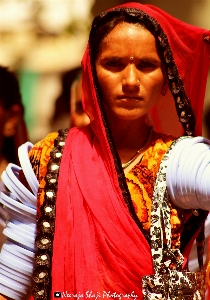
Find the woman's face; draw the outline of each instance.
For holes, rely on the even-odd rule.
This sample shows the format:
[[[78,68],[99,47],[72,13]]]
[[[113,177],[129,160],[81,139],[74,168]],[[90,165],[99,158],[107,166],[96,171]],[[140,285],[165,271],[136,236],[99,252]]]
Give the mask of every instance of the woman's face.
[[[134,120],[144,116],[154,106],[160,95],[164,82],[164,75],[161,61],[157,52],[154,36],[147,30],[138,24],[120,23],[102,40],[101,49],[96,61],[96,70],[103,101],[109,118],[115,118],[123,120]]]

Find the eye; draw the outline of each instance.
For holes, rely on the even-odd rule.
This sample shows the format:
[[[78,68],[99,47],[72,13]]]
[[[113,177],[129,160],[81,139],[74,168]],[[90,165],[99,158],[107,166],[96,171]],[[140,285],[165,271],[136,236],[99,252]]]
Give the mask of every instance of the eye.
[[[154,70],[160,67],[161,67],[161,62],[160,60],[156,60],[148,58],[144,59],[143,59],[139,61],[138,66],[137,66],[139,70],[149,71],[147,72],[149,72]]]
[[[125,62],[119,57],[113,56],[109,56],[111,57],[106,57],[101,60],[101,62],[99,59],[99,64],[104,68],[111,71],[116,72],[120,71],[121,70],[125,67]]]
[[[104,64],[108,67],[114,67],[112,68],[116,67],[120,67],[122,65],[119,60],[110,60],[108,61]]]
[[[148,61],[144,61],[139,64],[139,68],[145,68],[146,69],[155,68],[155,65],[151,62]]]
[[[106,63],[106,65],[111,66],[116,66],[117,64],[117,62],[115,61],[110,61]]]

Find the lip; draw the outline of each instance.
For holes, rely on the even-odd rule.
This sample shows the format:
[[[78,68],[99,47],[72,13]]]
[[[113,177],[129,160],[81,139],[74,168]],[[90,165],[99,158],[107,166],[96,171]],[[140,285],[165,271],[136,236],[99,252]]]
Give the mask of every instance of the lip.
[[[117,99],[127,101],[141,101],[142,99],[142,97],[134,95],[121,95],[117,97]]]
[[[142,101],[142,97],[137,96],[133,96],[129,95],[130,96],[124,95],[120,96],[116,98],[121,101],[126,103],[137,102]]]

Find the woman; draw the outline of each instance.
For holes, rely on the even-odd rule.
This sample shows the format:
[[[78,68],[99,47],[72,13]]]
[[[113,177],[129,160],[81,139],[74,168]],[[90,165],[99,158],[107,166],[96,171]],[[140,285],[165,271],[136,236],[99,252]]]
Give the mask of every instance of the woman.
[[[91,124],[82,129],[73,128],[69,131],[60,131],[59,136],[52,134],[34,146],[30,153],[31,162],[40,182],[38,202],[38,225],[36,266],[34,272],[34,298],[39,299],[58,297],[67,297],[80,299],[93,298],[126,297],[132,299],[143,299],[142,290],[142,277],[154,273],[151,252],[150,226],[151,222],[152,197],[156,175],[162,158],[175,138],[182,135],[197,135],[201,133],[201,116],[208,66],[209,45],[204,41],[210,32],[183,23],[155,7],[133,3],[128,3],[103,13],[93,21],[89,42],[82,61],[83,71],[82,85],[84,109],[90,119]],[[198,214],[191,210],[178,209],[171,201],[170,206],[172,233],[171,243],[174,249],[180,249],[185,258],[184,269],[193,242],[202,228],[208,212],[200,210]],[[173,97],[178,115],[177,121],[173,115]],[[62,157],[57,186],[58,166],[62,152]],[[168,113],[170,123],[166,122]],[[184,130],[179,125],[179,120]]]

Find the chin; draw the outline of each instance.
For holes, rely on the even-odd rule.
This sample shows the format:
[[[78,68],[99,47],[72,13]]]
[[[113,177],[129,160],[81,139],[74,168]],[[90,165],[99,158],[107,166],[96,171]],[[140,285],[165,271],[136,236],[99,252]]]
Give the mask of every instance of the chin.
[[[129,113],[125,114],[117,114],[115,115],[115,119],[117,119],[123,121],[129,121],[127,122],[132,121],[139,120],[143,118],[145,118],[145,114],[134,114]]]
[[[109,120],[112,121],[117,120],[128,121],[132,121],[137,120],[143,118],[144,118],[147,113],[143,110],[137,109],[128,110],[128,109],[118,109],[110,111],[111,110],[106,110],[107,115]]]
[[[144,116],[147,112],[143,111],[145,110],[139,109],[126,110],[128,109],[124,110],[121,111],[115,113],[118,117],[118,118],[125,120],[133,120],[138,119]]]

